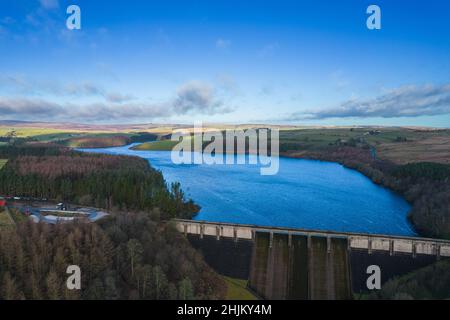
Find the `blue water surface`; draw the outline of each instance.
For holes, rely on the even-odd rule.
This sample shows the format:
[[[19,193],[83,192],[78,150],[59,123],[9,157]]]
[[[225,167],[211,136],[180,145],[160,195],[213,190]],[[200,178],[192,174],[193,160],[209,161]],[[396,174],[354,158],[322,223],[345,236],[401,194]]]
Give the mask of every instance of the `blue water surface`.
[[[213,165],[173,164],[169,151],[140,151],[128,149],[131,146],[95,149],[79,149],[80,151],[138,156],[148,160],[153,167],[161,171],[168,183],[179,181],[187,196],[201,206],[201,211],[194,219],[210,221],[325,230],[398,235],[417,235],[406,218],[411,206],[401,197],[387,189],[377,185],[360,173],[336,163],[311,160],[280,158],[278,174],[270,176],[260,175],[260,166],[247,164],[243,165]]]

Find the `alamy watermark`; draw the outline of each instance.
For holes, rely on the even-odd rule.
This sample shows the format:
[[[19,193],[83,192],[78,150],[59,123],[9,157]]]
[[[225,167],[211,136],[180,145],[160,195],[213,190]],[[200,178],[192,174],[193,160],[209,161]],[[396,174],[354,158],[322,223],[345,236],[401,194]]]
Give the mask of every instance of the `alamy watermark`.
[[[279,130],[275,128],[241,129],[230,129],[222,130],[211,128],[204,129],[201,123],[196,123],[193,128],[193,133],[189,130],[181,130],[175,131],[172,135],[171,140],[178,142],[171,151],[171,159],[174,164],[191,164],[224,165],[243,164],[260,165],[260,175],[274,175],[278,173],[279,169]]]
[[[371,15],[366,19],[366,25],[369,30],[380,30],[381,28],[381,10],[379,6],[377,5],[371,5],[367,7],[366,13]]]
[[[373,289],[380,290],[381,288],[381,270],[379,266],[377,265],[371,265],[367,267],[366,273],[370,275],[367,279],[366,284],[367,288],[370,290],[375,290]]]
[[[81,28],[81,10],[79,6],[77,5],[70,5],[69,7],[68,5],[66,12],[69,16],[66,21],[66,25],[67,29],[72,30],[80,30]]]
[[[66,270],[66,273],[70,275],[67,279],[66,284],[67,289],[70,290],[80,290],[81,288],[81,270],[79,266],[75,265],[69,265]]]
[[[81,10],[78,5],[72,4],[67,7],[66,12],[69,16],[66,20],[66,25],[67,29],[72,30],[81,30]],[[366,21],[366,25],[369,30],[381,30],[381,8],[377,5],[373,4],[368,6],[366,10],[366,14],[370,14],[369,15]]]

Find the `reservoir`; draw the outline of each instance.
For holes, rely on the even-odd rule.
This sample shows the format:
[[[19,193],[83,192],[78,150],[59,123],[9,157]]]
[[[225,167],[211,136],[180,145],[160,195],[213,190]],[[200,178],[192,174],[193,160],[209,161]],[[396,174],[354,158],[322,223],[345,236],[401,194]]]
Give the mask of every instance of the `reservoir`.
[[[411,206],[401,196],[373,183],[370,179],[358,172],[344,167],[336,163],[302,159],[280,158],[278,175],[260,176],[260,166],[247,164],[233,165],[216,165],[172,164],[170,151],[141,151],[128,149],[133,145],[128,146],[96,149],[77,149],[82,151],[137,156],[147,159],[154,168],[160,170],[168,183],[179,182],[186,196],[202,207],[195,220],[311,229],[347,232],[356,232],[411,236],[417,235],[406,218]]]

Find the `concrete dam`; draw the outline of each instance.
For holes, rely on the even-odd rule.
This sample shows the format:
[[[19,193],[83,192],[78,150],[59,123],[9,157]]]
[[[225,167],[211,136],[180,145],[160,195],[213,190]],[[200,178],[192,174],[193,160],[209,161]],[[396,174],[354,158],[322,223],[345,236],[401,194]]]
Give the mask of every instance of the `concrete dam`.
[[[353,233],[329,232],[325,231],[268,227],[186,220],[175,220],[177,229],[185,234],[194,247],[201,251],[208,264],[223,275],[248,280],[248,287],[263,299],[351,299],[355,294],[367,292],[366,282],[368,277],[367,266],[378,265],[381,271],[381,284],[393,277],[401,275],[430,264],[439,259],[450,257],[450,241],[413,237],[406,237]]]

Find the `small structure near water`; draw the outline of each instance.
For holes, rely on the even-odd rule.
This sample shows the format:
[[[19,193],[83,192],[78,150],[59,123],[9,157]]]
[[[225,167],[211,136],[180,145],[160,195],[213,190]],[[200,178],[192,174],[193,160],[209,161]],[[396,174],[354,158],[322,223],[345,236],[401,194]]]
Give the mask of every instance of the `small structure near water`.
[[[68,205],[60,203],[55,207],[36,207],[26,206],[19,208],[22,213],[28,216],[32,221],[37,223],[42,222],[50,224],[64,223],[68,223],[77,221],[88,222],[94,222],[108,215],[109,214],[98,209],[92,208],[76,208],[68,211]]]

